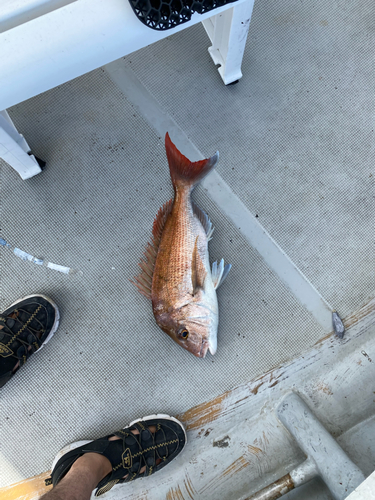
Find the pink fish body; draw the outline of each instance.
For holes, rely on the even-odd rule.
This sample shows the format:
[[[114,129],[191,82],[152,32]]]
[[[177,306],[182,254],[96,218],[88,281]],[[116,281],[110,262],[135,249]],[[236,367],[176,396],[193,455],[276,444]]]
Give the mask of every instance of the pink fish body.
[[[219,316],[216,289],[229,272],[231,265],[224,266],[223,259],[218,266],[215,261],[211,269],[209,261],[208,242],[212,235],[213,229],[209,217],[191,201],[191,192],[204,176],[218,163],[218,153],[209,159],[196,162],[191,162],[177,150],[167,134],[165,142],[171,177],[175,193],[174,199],[166,203],[159,211],[153,225],[153,237],[145,252],[146,259],[139,262],[143,272],[135,278],[135,284],[144,295],[152,300],[153,311],[157,324],[178,344],[198,357],[205,357],[207,350],[215,354],[217,347],[217,333]]]

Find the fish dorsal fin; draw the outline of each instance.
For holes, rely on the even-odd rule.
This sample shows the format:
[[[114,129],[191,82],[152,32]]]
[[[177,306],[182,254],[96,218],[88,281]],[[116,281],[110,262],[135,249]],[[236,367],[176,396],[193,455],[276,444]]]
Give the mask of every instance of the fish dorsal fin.
[[[198,247],[198,240],[199,236],[197,236],[195,242],[192,257],[192,278],[193,296],[201,289],[203,289],[204,283],[207,273],[204,266],[203,262],[199,254]]]
[[[151,293],[153,274],[154,268],[162,234],[167,219],[172,210],[173,200],[171,199],[160,208],[154,221],[153,226],[151,242],[148,243],[144,253],[145,259],[141,259],[139,265],[143,271],[133,279],[136,281],[131,281],[139,290],[143,295],[150,299],[151,299]]]
[[[212,238],[212,236],[214,229],[214,228],[207,214],[194,203],[192,204],[194,213],[198,218],[206,232],[208,240],[209,242]]]
[[[152,234],[153,232],[153,240],[154,244],[158,249],[160,242],[161,238],[166,221],[168,217],[171,212],[173,204],[173,200],[171,199],[162,206],[159,210],[157,215],[154,220]]]
[[[217,261],[215,261],[212,265],[212,281],[215,289],[216,289],[222,284],[229,272],[231,268],[231,264],[227,264],[224,268],[224,259],[221,259],[221,260],[218,266]]]

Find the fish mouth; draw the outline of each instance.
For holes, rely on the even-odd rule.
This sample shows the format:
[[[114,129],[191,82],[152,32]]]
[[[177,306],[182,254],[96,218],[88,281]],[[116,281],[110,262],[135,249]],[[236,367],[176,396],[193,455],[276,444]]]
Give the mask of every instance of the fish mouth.
[[[180,345],[191,353],[196,357],[201,358],[205,358],[208,350],[212,353],[210,343],[206,340],[202,340],[201,344],[198,342],[193,345],[191,343],[189,347],[186,343],[185,345],[181,343]]]
[[[197,352],[196,356],[200,358],[205,358],[207,351],[209,351],[211,355],[215,355],[217,347],[216,343],[214,343],[208,340],[202,339],[202,343],[200,347],[200,351],[198,352]]]
[[[207,340],[202,339],[202,343],[200,349],[201,350],[197,353],[197,357],[201,358],[205,358],[206,354],[210,347],[209,342],[205,341]]]

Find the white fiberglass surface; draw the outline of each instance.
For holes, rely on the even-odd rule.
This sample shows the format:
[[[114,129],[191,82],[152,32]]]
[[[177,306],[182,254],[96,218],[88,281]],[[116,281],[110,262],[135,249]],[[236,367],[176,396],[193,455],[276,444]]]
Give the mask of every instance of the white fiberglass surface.
[[[9,109],[12,118],[36,155],[48,163],[43,173],[25,182],[8,166],[1,163],[1,235],[12,247],[1,247],[1,310],[25,294],[40,293],[51,297],[61,309],[60,327],[43,351],[33,357],[2,390],[3,421],[2,426],[2,486],[47,470],[58,450],[71,441],[102,436],[136,418],[153,413],[178,414],[268,370],[314,344],[322,335],[321,328],[293,295],[207,195],[199,187],[194,196],[198,205],[208,213],[216,229],[209,245],[211,261],[223,258],[233,266],[218,294],[220,317],[217,354],[198,360],[170,340],[155,324],[150,304],[129,281],[138,271],[138,262],[151,235],[152,223],[159,208],[173,195],[162,138],[158,136],[101,68]],[[244,59],[242,81],[225,88],[206,50],[209,43],[202,27],[198,25],[126,58],[135,73],[205,156],[221,151],[218,172],[322,294],[345,317],[373,297],[371,184],[373,177],[370,160],[374,142],[368,118],[374,99],[370,92],[371,56],[362,44],[369,36],[369,3],[347,13],[336,6],[326,6],[324,12],[307,10],[298,2],[256,2]],[[14,248],[58,266],[39,266],[14,254]],[[59,271],[59,266],[73,270],[68,274]]]

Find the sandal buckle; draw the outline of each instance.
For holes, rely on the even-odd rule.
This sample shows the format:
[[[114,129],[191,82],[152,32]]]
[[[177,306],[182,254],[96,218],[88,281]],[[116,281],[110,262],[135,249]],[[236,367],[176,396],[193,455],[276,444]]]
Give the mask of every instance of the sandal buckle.
[[[122,455],[122,464],[124,469],[129,469],[132,467],[133,463],[132,459],[132,455],[129,448],[126,448]]]
[[[0,356],[4,358],[8,357],[14,354],[14,352],[6,345],[2,343],[0,343]]]

